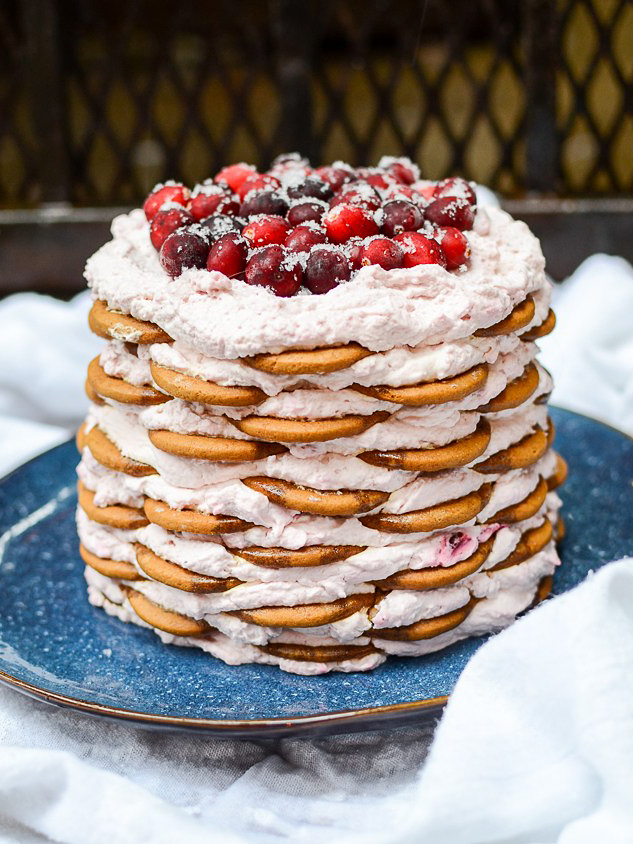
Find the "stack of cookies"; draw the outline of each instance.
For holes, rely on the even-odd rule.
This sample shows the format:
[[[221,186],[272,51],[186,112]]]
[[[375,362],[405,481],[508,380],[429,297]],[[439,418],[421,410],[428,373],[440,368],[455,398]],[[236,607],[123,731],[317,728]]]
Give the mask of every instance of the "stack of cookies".
[[[546,408],[552,379],[536,360],[537,340],[555,326],[539,243],[526,227],[497,208],[476,209],[469,185],[423,182],[411,162],[386,158],[379,167],[356,171],[340,163],[314,171],[305,161],[289,155],[263,175],[242,164],[227,169],[191,194],[181,185],[158,186],[145,207],[115,219],[112,239],[89,260],[86,274],[94,295],[89,325],[107,343],[88,369],[89,414],[77,437],[80,450],[78,528],[90,601],[117,618],[153,628],[164,642],[198,647],[230,664],[264,662],[298,674],[372,670],[389,655],[421,656],[468,637],[501,629],[548,593],[558,559],[555,543],[562,533],[556,489],[565,478],[565,463],[551,448],[554,430]],[[286,239],[261,243],[263,213],[247,214],[263,193],[275,194],[277,215],[287,228]],[[154,218],[175,211],[193,217],[156,244]],[[421,215],[416,229],[393,227],[393,202],[414,205]],[[301,251],[289,247],[301,224],[322,238]],[[291,225],[292,210],[311,203],[320,219]],[[219,262],[232,249],[242,256],[235,272],[223,272]],[[319,290],[311,266],[331,268],[326,291]],[[310,180],[326,185],[319,196],[299,192]],[[377,230],[353,227],[357,207]],[[194,238],[207,243],[204,261],[190,248]],[[448,224],[464,222],[464,201],[471,205],[470,227]],[[206,197],[205,213],[193,214],[198,196]],[[446,198],[448,218],[431,207]],[[287,272],[299,283],[289,292]],[[463,243],[460,262],[452,246]],[[173,255],[184,256],[174,272]],[[341,236],[341,220],[352,232]],[[163,190],[167,204],[154,201]]]

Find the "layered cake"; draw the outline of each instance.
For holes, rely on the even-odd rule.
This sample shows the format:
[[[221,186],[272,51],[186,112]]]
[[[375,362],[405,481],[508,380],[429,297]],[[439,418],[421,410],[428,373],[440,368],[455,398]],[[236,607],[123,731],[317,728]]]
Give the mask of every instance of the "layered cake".
[[[298,674],[372,670],[390,656],[424,656],[464,638],[499,630],[547,594],[558,560],[555,544],[562,532],[556,489],[565,478],[565,463],[551,448],[554,432],[547,408],[552,378],[536,360],[536,341],[555,326],[542,251],[527,226],[496,207],[478,207],[473,185],[459,178],[430,183],[408,159],[383,158],[377,167],[354,169],[341,162],[315,169],[296,154],[279,157],[265,174],[246,164],[231,165],[192,190],[174,182],[158,185],[141,208],[114,219],[111,239],[87,262],[86,277],[94,298],[89,324],[107,343],[89,367],[86,387],[92,406],[77,438],[80,446],[78,528],[90,602],[121,620],[152,628],[165,643],[197,647],[232,665],[264,662]]]

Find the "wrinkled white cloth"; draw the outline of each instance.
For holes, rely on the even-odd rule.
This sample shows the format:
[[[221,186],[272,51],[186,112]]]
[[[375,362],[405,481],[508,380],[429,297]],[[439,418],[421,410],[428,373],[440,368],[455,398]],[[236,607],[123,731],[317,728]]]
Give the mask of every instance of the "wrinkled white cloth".
[[[201,736],[158,733],[52,708],[0,687],[0,843],[159,844],[166,842],[339,842],[343,844],[489,844],[593,844],[601,834],[613,844],[633,841],[633,804],[629,797],[633,776],[633,560],[606,567],[572,592],[546,603],[480,649],[462,675],[441,722],[426,763],[432,727],[310,740],[281,740],[274,743],[212,740]],[[86,364],[102,344],[86,330],[87,294],[67,304],[26,293],[0,302],[0,474],[70,435],[84,412],[83,382]],[[633,269],[621,259],[596,255],[584,263],[557,293],[558,332],[542,341],[544,360],[557,380],[553,401],[633,431]]]

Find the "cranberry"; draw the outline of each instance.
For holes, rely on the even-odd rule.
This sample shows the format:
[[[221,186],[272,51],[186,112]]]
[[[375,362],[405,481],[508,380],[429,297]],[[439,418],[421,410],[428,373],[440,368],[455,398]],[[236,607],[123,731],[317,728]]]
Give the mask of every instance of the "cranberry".
[[[311,253],[306,264],[305,275],[305,285],[315,294],[323,294],[336,287],[340,282],[349,280],[351,274],[349,262],[342,251],[327,247],[316,247]]]
[[[144,212],[148,221],[152,220],[162,205],[166,203],[173,203],[184,207],[189,199],[190,193],[189,189],[179,183],[166,183],[168,184],[156,186],[146,199],[143,205]]]
[[[173,278],[177,277],[185,270],[191,268],[204,268],[209,251],[209,243],[201,233],[188,229],[171,233],[164,242],[160,250],[160,262],[164,270]]]
[[[288,209],[288,203],[278,191],[274,190],[264,190],[251,193],[242,203],[240,207],[240,215],[246,217],[258,214],[271,214],[280,216],[284,216]]]
[[[361,266],[367,266],[372,264],[376,264],[387,270],[402,267],[404,260],[404,255],[402,247],[393,240],[385,237],[379,237],[370,239],[363,247],[361,253]]]
[[[305,222],[314,222],[319,223],[328,207],[326,203],[319,200],[312,200],[298,203],[290,208],[287,214],[287,219],[290,224],[295,226]]]
[[[378,233],[378,227],[371,212],[362,207],[349,204],[339,204],[329,209],[323,219],[328,238],[335,243],[343,243],[353,237],[367,237]]]
[[[347,255],[352,270],[358,270],[361,265],[362,252],[365,242],[360,238],[355,237],[347,241],[344,245],[345,254]]]
[[[174,207],[172,208],[166,208],[157,212],[152,221],[150,227],[150,238],[153,246],[158,251],[168,236],[177,230],[193,222],[192,216],[182,207]]]
[[[376,172],[371,172],[364,179],[365,182],[375,188],[382,190],[388,190],[393,184],[393,180],[389,178],[387,174]]]
[[[193,192],[187,209],[194,219],[198,221],[203,219],[216,212],[221,204],[231,200],[232,194],[227,186],[210,182],[206,182],[196,187]]]
[[[407,199],[415,203],[419,202],[421,198],[419,192],[410,186],[397,183],[393,183],[383,194],[383,198],[388,199]]]
[[[284,241],[284,245],[292,252],[309,252],[312,247],[318,244],[322,244],[326,242],[326,236],[322,229],[314,225],[299,225],[290,232]]]
[[[285,165],[301,166],[305,167],[309,166],[309,160],[301,155],[299,152],[290,152],[288,153],[282,153],[276,156],[271,163],[271,169],[274,168]]]
[[[409,159],[393,161],[387,168],[389,174],[397,181],[404,185],[412,185],[416,178],[416,173],[411,162],[406,163]]]
[[[376,210],[381,207],[382,202],[381,198],[376,189],[366,183],[362,182],[346,186],[333,197],[330,201],[330,208],[340,204],[344,204],[360,206],[372,211]]]
[[[446,261],[442,250],[436,241],[419,232],[403,232],[394,238],[402,247],[404,254],[403,267],[411,267],[423,264],[438,264],[445,267]]]
[[[271,215],[260,215],[250,220],[243,230],[243,235],[254,248],[265,246],[271,244],[278,244],[283,243],[290,230],[289,224],[280,217]]]
[[[423,223],[423,216],[419,208],[413,203],[405,199],[394,199],[386,203],[383,207],[383,217],[382,230],[387,236],[391,237],[404,231],[413,231],[419,229]]]
[[[280,188],[280,182],[275,176],[268,174],[256,174],[251,177],[246,179],[239,187],[236,192],[242,202],[250,192],[256,190]]]
[[[288,297],[297,292],[301,283],[301,266],[292,261],[291,257],[285,248],[277,243],[260,249],[251,257],[246,266],[244,279],[248,284],[270,288],[277,296]]]
[[[232,191],[236,192],[243,182],[257,174],[256,168],[243,162],[242,162],[225,167],[217,173],[214,179],[215,183],[224,183],[228,185]]]
[[[471,184],[463,178],[455,177],[446,179],[438,183],[435,192],[435,197],[457,197],[465,199],[472,205],[476,205],[476,194]]]
[[[225,234],[232,232],[241,232],[244,226],[244,222],[238,217],[218,213],[210,216],[199,223],[207,230],[210,241],[214,241]]]
[[[331,186],[324,180],[316,176],[310,176],[300,183],[296,185],[290,185],[287,189],[288,196],[293,199],[308,197],[324,200],[328,200],[333,196],[334,192]]]
[[[212,246],[209,252],[206,265],[208,270],[220,272],[229,277],[235,277],[242,273],[246,267],[249,244],[241,234],[234,232],[230,232],[220,237]]]
[[[319,177],[330,185],[334,191],[338,191],[346,183],[352,180],[354,177],[353,171],[349,168],[341,166],[331,165],[333,166],[325,166],[317,168],[316,173]]]
[[[415,191],[427,200],[432,200],[435,196],[437,186],[436,182],[425,180],[420,180],[414,183],[414,187]]]
[[[445,256],[447,269],[451,270],[467,263],[471,253],[471,248],[468,239],[459,229],[452,227],[447,227],[439,230],[437,239]]]
[[[474,213],[473,208],[467,199],[449,196],[437,198],[425,208],[424,214],[426,219],[438,226],[453,227],[463,230],[467,230],[472,229],[474,218]]]

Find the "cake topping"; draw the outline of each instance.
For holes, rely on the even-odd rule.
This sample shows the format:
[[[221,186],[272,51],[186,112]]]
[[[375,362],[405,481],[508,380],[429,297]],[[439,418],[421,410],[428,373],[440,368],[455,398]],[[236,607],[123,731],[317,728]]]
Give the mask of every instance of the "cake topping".
[[[361,266],[376,264],[387,270],[398,268],[403,266],[404,260],[404,254],[402,246],[395,241],[385,237],[377,237],[371,239],[362,246],[360,254],[360,260]]]
[[[266,287],[272,290],[276,295],[284,297],[291,296],[298,291],[301,284],[301,266],[294,260],[286,248],[278,244],[271,244],[255,251],[246,266],[244,279],[248,284]]]
[[[306,263],[305,272],[305,284],[313,294],[323,294],[337,286],[340,282],[349,280],[351,274],[349,262],[342,251],[330,246],[317,246],[310,254]]]
[[[158,251],[168,236],[177,230],[189,224],[193,223],[194,220],[191,214],[182,206],[176,206],[172,207],[166,206],[157,211],[151,222],[150,229],[150,238],[153,246]]]
[[[189,189],[180,183],[168,182],[169,183],[156,185],[145,201],[143,208],[148,221],[152,220],[160,208],[166,203],[176,203],[174,204],[185,206],[189,199],[190,193]]]
[[[173,278],[179,276],[185,269],[194,268],[203,268],[206,264],[209,248],[209,243],[202,227],[198,226],[195,231],[193,226],[188,229],[181,229],[174,232],[167,237],[160,248],[160,262],[164,270]]]
[[[210,249],[206,265],[208,270],[222,273],[228,277],[233,278],[241,275],[245,269],[250,245],[240,233],[234,231],[225,234],[215,241]]]

